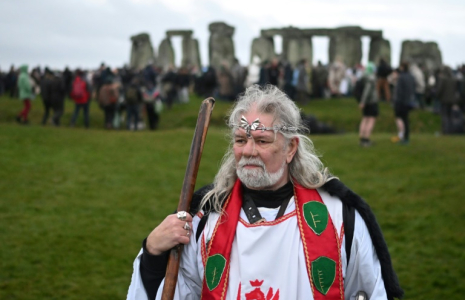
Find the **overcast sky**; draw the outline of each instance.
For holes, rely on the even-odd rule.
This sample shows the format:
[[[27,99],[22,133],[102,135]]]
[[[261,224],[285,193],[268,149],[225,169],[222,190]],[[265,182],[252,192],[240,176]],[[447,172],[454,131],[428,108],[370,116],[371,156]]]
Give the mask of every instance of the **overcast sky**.
[[[444,0],[440,1],[422,0],[396,0],[384,1],[354,0],[349,1],[335,0],[286,0],[282,1],[258,0],[68,0],[0,0],[0,69],[5,70],[12,64],[18,65],[26,63],[32,66],[40,65],[56,68],[73,67],[96,68],[102,61],[115,68],[129,62],[131,45],[130,36],[143,32],[149,33],[154,49],[158,47],[167,30],[178,29],[189,29],[194,31],[194,37],[199,40],[202,64],[208,64],[208,26],[211,22],[222,21],[235,27],[234,39],[236,55],[242,64],[249,63],[252,38],[259,37],[261,29],[292,26],[303,28],[331,28],[350,25],[358,25],[366,29],[383,30],[384,37],[391,42],[393,65],[398,65],[402,40],[409,39],[438,42],[443,58],[443,62],[454,67],[465,62],[465,0]],[[313,38],[314,59],[327,62],[329,42],[327,38]],[[177,62],[180,61],[181,38],[173,38]],[[363,38],[364,61],[368,54],[369,38]]]

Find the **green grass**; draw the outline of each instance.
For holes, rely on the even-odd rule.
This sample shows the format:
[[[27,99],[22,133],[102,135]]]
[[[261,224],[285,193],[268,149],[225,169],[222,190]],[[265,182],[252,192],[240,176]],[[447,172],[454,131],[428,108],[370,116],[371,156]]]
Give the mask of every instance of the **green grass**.
[[[144,237],[176,207],[200,101],[197,97],[190,104],[174,106],[173,110],[162,113],[160,126],[163,130],[152,132],[107,131],[102,129],[103,115],[95,104],[91,111],[91,129],[39,126],[42,110],[40,101],[34,101],[30,127],[14,124],[14,116],[21,108],[20,101],[0,97],[0,299],[124,299],[130,282],[133,260]],[[324,162],[334,174],[369,202],[376,214],[390,249],[394,265],[406,294],[406,299],[462,299],[465,292],[465,233],[465,208],[461,202],[465,189],[462,184],[465,167],[465,139],[461,136],[438,136],[434,134],[440,127],[439,117],[419,110],[412,113],[412,135],[410,145],[404,147],[390,143],[389,139],[395,128],[390,107],[382,103],[380,116],[373,138],[376,146],[365,149],[359,148],[356,130],[360,116],[353,98],[310,102],[303,110],[347,133],[328,136],[311,136]],[[196,187],[211,183],[227,144],[224,135],[224,117],[230,103],[217,102],[204,151]],[[73,106],[67,101],[64,124],[68,123]]]

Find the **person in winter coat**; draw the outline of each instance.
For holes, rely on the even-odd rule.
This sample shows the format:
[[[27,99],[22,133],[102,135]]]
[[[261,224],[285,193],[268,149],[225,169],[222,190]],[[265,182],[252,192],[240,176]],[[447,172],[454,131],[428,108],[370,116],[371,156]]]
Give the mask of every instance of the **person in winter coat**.
[[[188,70],[187,67],[181,67],[177,75],[177,79],[178,97],[180,102],[183,103],[188,103],[189,101],[189,90],[190,82],[191,78]]]
[[[75,108],[70,124],[71,127],[74,127],[78,116],[81,109],[82,109],[84,118],[84,124],[86,128],[89,128],[89,101],[91,93],[90,86],[86,80],[83,72],[78,68],[75,73],[75,78],[73,82],[72,81],[70,96],[75,104]]]
[[[19,123],[25,124],[29,123],[28,117],[31,106],[31,99],[34,97],[32,89],[31,79],[28,73],[28,66],[23,64],[20,68],[20,74],[17,83],[19,98],[23,102],[24,106],[23,110],[16,116],[16,121]]]
[[[442,132],[444,134],[448,134],[453,133],[451,121],[452,117],[452,113],[454,109],[458,109],[458,99],[457,94],[456,81],[453,75],[451,68],[446,65],[441,72],[438,79],[437,92],[437,98],[439,99],[440,105]]]
[[[292,83],[295,87],[296,92],[295,101],[299,102],[304,105],[307,103],[309,95],[309,86],[308,88],[309,79],[307,71],[307,63],[306,59],[302,59],[296,67],[293,73],[293,81]]]
[[[113,122],[115,115],[116,111],[116,107],[117,101],[119,97],[119,84],[113,81],[114,79],[110,77],[106,77],[105,82],[98,92],[98,99],[99,105],[104,112],[104,125],[106,129],[113,129]]]
[[[130,86],[126,87],[124,96],[125,96],[126,109],[127,117],[126,123],[126,127],[129,131],[131,128],[131,122],[133,122],[133,129],[137,131],[140,117],[140,111],[142,100],[142,94],[140,88],[139,79],[135,76],[131,81]]]
[[[409,113],[412,108],[412,102],[415,98],[415,81],[414,77],[410,74],[409,70],[409,66],[407,62],[402,62],[399,68],[399,73],[395,91],[394,108],[396,119],[396,123],[398,130],[398,136],[391,139],[394,142],[398,142],[401,144],[405,145],[409,143]]]
[[[362,115],[363,115],[359,130],[360,146],[367,147],[372,145],[370,138],[372,131],[375,125],[376,119],[379,114],[378,102],[378,98],[377,94],[375,73],[375,66],[373,62],[369,62],[365,70],[365,73],[362,79],[364,83],[364,87],[359,105],[359,107],[362,111]]]
[[[42,120],[42,125],[46,125],[49,117],[50,110],[53,110],[52,123],[56,126],[60,126],[60,120],[63,114],[64,108],[64,101],[66,93],[64,81],[61,77],[55,75],[50,69],[46,68],[45,71],[45,76],[42,82],[41,87],[41,91],[42,99],[44,107],[44,114]]]
[[[147,83],[145,87],[142,88],[142,94],[143,100],[145,104],[145,108],[149,125],[150,130],[154,130],[158,128],[159,118],[159,113],[162,105],[159,92],[155,86],[155,85],[151,83]]]

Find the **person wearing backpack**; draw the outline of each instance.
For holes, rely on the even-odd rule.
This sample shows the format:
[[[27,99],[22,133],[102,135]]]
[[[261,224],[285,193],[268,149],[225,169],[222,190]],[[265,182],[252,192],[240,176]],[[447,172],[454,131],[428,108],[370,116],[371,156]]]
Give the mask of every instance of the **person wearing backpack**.
[[[364,147],[368,147],[372,145],[370,138],[373,129],[375,125],[377,116],[379,115],[378,98],[376,87],[375,66],[373,62],[369,62],[365,70],[365,73],[361,80],[362,80],[363,84],[363,91],[360,98],[359,108],[362,110],[362,114],[363,116],[359,128],[360,146]]]
[[[131,128],[131,120],[133,123],[133,129],[137,131],[140,117],[140,105],[142,102],[142,94],[140,90],[139,83],[139,79],[135,76],[131,81],[131,82],[126,88],[124,93],[126,106],[126,118],[127,116],[126,126],[129,131]]]
[[[74,127],[77,118],[81,109],[82,109],[84,118],[84,124],[86,128],[89,128],[89,100],[91,93],[90,89],[90,85],[86,81],[83,72],[78,68],[75,73],[75,78],[72,83],[71,88],[70,96],[75,104],[75,108],[70,124],[71,127]]]
[[[115,82],[114,76],[106,76],[103,84],[98,92],[98,102],[100,107],[104,112],[104,125],[106,129],[114,129],[113,123],[115,116],[117,103],[119,96],[119,84]]]

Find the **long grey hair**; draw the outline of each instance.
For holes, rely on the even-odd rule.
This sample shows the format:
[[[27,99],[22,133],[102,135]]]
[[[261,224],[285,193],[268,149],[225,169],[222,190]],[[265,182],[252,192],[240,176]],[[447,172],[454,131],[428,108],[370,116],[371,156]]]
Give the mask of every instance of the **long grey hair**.
[[[221,213],[223,200],[231,191],[237,178],[236,169],[236,163],[233,150],[233,135],[239,123],[241,116],[252,109],[260,113],[273,115],[273,126],[284,129],[279,131],[285,138],[287,142],[286,145],[294,138],[299,139],[298,148],[294,157],[289,166],[289,179],[307,188],[317,188],[321,186],[329,179],[330,175],[316,154],[314,148],[312,141],[304,134],[308,131],[303,125],[300,110],[288,96],[273,85],[267,85],[262,88],[257,85],[252,85],[240,96],[235,104],[231,109],[227,123],[230,128],[230,144],[227,151],[222,160],[221,166],[213,182],[213,189],[208,192],[203,198],[200,207],[208,206],[214,211]],[[286,128],[293,128],[298,130],[286,130]]]

